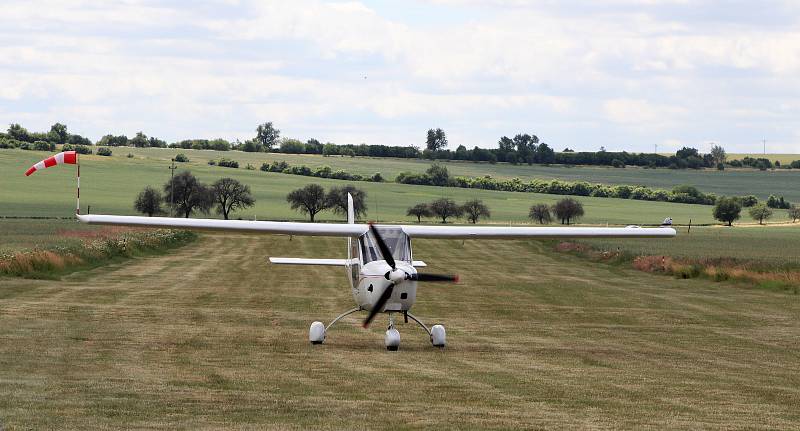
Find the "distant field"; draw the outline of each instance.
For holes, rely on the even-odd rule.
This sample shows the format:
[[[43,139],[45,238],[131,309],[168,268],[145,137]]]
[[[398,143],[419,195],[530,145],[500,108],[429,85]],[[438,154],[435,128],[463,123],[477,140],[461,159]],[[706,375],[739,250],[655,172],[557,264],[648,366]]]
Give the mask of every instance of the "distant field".
[[[714,170],[689,170],[645,169],[633,167],[622,169],[607,167],[581,167],[497,164],[456,161],[450,162],[443,161],[452,175],[475,176],[489,175],[496,178],[509,178],[518,177],[524,180],[536,178],[574,180],[582,180],[607,184],[619,184],[642,185],[670,190],[680,184],[691,184],[706,192],[711,192],[721,195],[735,195],[752,194],[764,199],[771,194],[781,195],[793,202],[800,202],[800,170],[790,170],[761,171],[746,169],[731,169],[721,172]],[[293,154],[226,152],[164,149],[115,148],[113,158],[124,157],[129,153],[141,157],[161,161],[168,165],[169,159],[181,152],[190,158],[192,165],[206,165],[208,160],[226,157],[238,161],[242,169],[248,162],[258,169],[264,161],[273,162],[283,160],[292,165],[304,165],[315,167],[327,165],[334,169],[343,169],[350,172],[370,175],[380,171],[384,177],[391,180],[402,171],[422,172],[430,166],[431,162],[426,160],[358,157],[323,157],[319,155],[297,155]]]
[[[779,160],[781,164],[788,164],[796,160],[800,160],[800,154],[774,154],[766,153],[768,154],[758,153],[734,153],[732,154],[728,154],[727,156],[729,160],[738,159],[743,159],[744,157],[761,158],[766,158],[774,162]]]
[[[74,166],[59,166],[24,178],[23,172],[31,164],[45,157],[46,153],[11,150],[0,151],[0,216],[46,216],[69,217],[74,211]],[[159,187],[169,180],[170,172],[168,168],[168,150],[141,150],[148,154],[164,151],[164,160],[156,158],[124,157],[130,149],[115,149],[114,157],[82,156],[82,205],[85,213],[89,204],[93,213],[135,214],[132,205],[137,193],[147,185]],[[492,209],[492,223],[528,223],[528,209],[534,203],[554,203],[562,196],[392,184],[382,184],[361,182],[356,184],[368,192],[369,220],[413,221],[404,213],[409,206],[441,197],[450,197],[460,202],[475,197],[483,200]],[[348,184],[348,182],[290,175],[209,166],[200,158],[215,156],[264,158],[271,155],[254,155],[238,153],[186,152],[194,163],[180,166],[187,167],[203,181],[209,182],[224,176],[230,176],[250,185],[257,202],[255,207],[234,216],[249,219],[303,219],[302,215],[289,209],[284,197],[291,190],[309,183],[319,183],[326,187]],[[669,215],[678,223],[713,223],[710,206],[680,204],[601,198],[579,198],[585,205],[586,215],[581,222],[592,224],[656,224]],[[319,220],[338,220],[342,218],[325,211]],[[784,218],[785,214],[779,213],[776,218]],[[584,169],[569,169],[577,173]]]

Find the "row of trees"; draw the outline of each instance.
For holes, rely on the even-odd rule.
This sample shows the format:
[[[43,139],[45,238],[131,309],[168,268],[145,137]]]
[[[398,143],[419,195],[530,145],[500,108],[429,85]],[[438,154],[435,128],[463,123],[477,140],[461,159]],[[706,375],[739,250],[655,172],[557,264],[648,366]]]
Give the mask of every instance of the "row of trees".
[[[559,152],[540,140],[535,134],[521,133],[512,137],[502,136],[497,143],[497,148],[486,149],[477,147],[469,149],[460,144],[455,150],[447,150],[448,142],[445,131],[440,128],[427,130],[424,149],[414,146],[393,146],[358,144],[337,145],[329,142],[324,144],[313,138],[304,142],[291,138],[281,138],[280,131],[269,121],[256,126],[254,137],[244,141],[219,139],[188,139],[169,144],[165,141],[138,131],[134,137],[109,134],[96,141],[98,146],[166,147],[203,150],[259,152],[277,152],[299,154],[321,154],[327,156],[358,156],[439,159],[495,163],[499,162],[537,164],[590,165],[611,166],[621,168],[626,166],[663,167],[676,169],[699,168],[749,167],[764,170],[778,167],[800,169],[800,159],[785,166],[764,158],[745,157],[741,160],[728,160],[724,148],[715,144],[708,154],[701,154],[696,148],[684,147],[671,156],[652,153],[609,152],[602,147],[597,152],[576,152],[568,148]],[[68,132],[65,124],[55,123],[47,133],[30,132],[19,124],[11,124],[5,134],[0,133],[0,147],[21,147],[27,149],[45,150],[43,144],[54,145],[92,145],[90,139]]]
[[[187,170],[178,174],[163,186],[163,194],[158,190],[149,186],[139,193],[134,203],[134,208],[138,211],[150,216],[166,213],[165,206],[172,214],[188,218],[194,212],[208,213],[213,209],[227,220],[232,212],[253,206],[255,202],[249,187],[232,178],[222,178],[209,185],[204,184]]]
[[[735,197],[722,197],[717,200],[712,213],[715,219],[732,227],[733,222],[740,219],[743,206],[742,200]],[[765,203],[760,203],[749,208],[748,213],[752,219],[757,221],[762,224],[774,215],[773,209]],[[800,208],[792,204],[788,209],[787,214],[790,219],[794,222],[800,220]]]
[[[454,200],[447,198],[441,198],[428,203],[419,203],[407,209],[406,215],[416,217],[419,223],[423,217],[436,217],[441,219],[442,223],[446,223],[448,218],[455,218],[466,217],[471,223],[475,224],[482,218],[491,218],[491,212],[487,205],[484,204],[482,200],[478,199],[469,200],[459,206]]]
[[[348,192],[353,198],[353,202],[355,217],[358,218],[366,215],[367,211],[366,203],[367,193],[362,190],[350,185],[339,187],[333,187],[326,193],[323,187],[317,184],[309,184],[301,188],[294,190],[287,195],[286,199],[292,209],[300,212],[309,216],[311,222],[314,222],[315,216],[319,213],[325,210],[330,210],[337,214],[347,216],[348,202],[347,196]]]

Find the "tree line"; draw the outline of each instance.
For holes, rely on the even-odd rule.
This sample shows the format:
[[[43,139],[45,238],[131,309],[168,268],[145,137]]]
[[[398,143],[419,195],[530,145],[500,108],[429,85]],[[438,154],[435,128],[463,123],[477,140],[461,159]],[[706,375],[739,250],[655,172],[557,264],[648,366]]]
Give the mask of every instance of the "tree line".
[[[149,216],[168,214],[188,218],[194,213],[198,212],[207,214],[213,209],[227,221],[233,211],[251,207],[256,203],[249,187],[232,178],[221,178],[209,185],[204,184],[187,170],[176,175],[162,187],[163,194],[159,190],[149,186],[139,193],[134,202],[134,209]]]
[[[717,201],[712,211],[713,217],[717,220],[724,223],[728,226],[732,226],[735,221],[740,219],[742,210],[745,206],[741,199],[736,197],[720,197]],[[776,206],[770,206],[769,203],[760,203],[750,206],[748,213],[753,220],[757,221],[762,225],[775,214],[773,208],[780,208]],[[800,220],[800,207],[793,205],[789,205],[784,208],[788,209],[787,214],[788,218],[794,223]]]
[[[408,158],[438,160],[459,160],[477,162],[523,164],[595,165],[622,168],[629,166],[652,168],[690,169],[737,167],[748,167],[762,170],[778,168],[800,169],[800,159],[785,165],[762,158],[746,157],[740,160],[727,160],[724,148],[715,144],[709,153],[701,154],[696,148],[684,147],[669,156],[653,153],[609,152],[602,147],[597,152],[577,152],[565,147],[560,153],[533,134],[519,133],[512,137],[500,136],[496,148],[481,148],[476,146],[470,150],[461,144],[454,150],[447,149],[448,143],[445,131],[440,128],[429,129],[426,134],[424,149],[416,146],[391,146],[376,144],[347,144],[323,143],[312,137],[304,142],[293,138],[281,138],[280,131],[269,121],[256,126],[255,136],[242,142],[238,139],[231,141],[224,139],[188,139],[170,143],[155,137],[149,137],[140,131],[130,139],[125,135],[106,134],[93,145],[104,147],[116,147],[125,146],[227,151],[262,152],[276,152],[294,154],[320,154],[324,156],[351,156]],[[30,132],[17,123],[10,125],[6,133],[0,133],[0,148],[18,148],[43,151],[55,151],[55,145],[70,145],[72,149],[91,152],[92,141],[82,136],[69,133],[65,124],[55,123],[48,132]]]

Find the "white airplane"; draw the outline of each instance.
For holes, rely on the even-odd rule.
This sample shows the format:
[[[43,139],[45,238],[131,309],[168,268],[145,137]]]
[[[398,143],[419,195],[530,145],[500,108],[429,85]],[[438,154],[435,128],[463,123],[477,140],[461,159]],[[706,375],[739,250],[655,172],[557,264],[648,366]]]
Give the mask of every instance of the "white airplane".
[[[385,337],[385,347],[390,350],[399,350],[400,334],[395,326],[394,313],[402,314],[405,322],[410,318],[426,331],[434,347],[446,346],[446,333],[443,325],[434,325],[430,328],[409,312],[416,300],[418,282],[458,282],[458,276],[420,273],[415,268],[427,266],[424,262],[412,259],[411,238],[484,239],[545,238],[666,238],[676,236],[676,231],[672,227],[650,228],[631,226],[622,228],[572,227],[512,227],[478,226],[391,225],[355,224],[352,197],[348,195],[348,224],[172,218],[101,215],[76,215],[80,221],[91,224],[229,231],[297,235],[347,237],[347,259],[317,259],[270,257],[270,263],[279,264],[339,266],[345,268],[355,303],[355,307],[339,315],[327,325],[317,320],[310,325],[309,340],[313,345],[323,343],[331,326],[347,315],[361,311],[369,312],[362,325],[366,328],[378,313],[387,313],[389,322]]]

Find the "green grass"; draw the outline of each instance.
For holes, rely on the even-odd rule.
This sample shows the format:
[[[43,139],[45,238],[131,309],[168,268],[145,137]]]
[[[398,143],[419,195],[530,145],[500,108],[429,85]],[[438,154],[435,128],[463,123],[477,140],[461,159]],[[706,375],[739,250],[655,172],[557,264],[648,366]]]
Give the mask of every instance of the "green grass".
[[[84,213],[91,206],[91,213],[134,214],[132,204],[138,192],[148,185],[159,187],[169,180],[168,158],[177,151],[154,149],[140,150],[124,148],[116,149],[113,157],[82,156],[82,180],[81,201]],[[58,166],[24,178],[23,173],[31,164],[45,157],[46,153],[4,149],[0,154],[0,216],[45,216],[68,217],[73,213],[74,199],[74,166]],[[492,223],[527,223],[528,208],[535,203],[554,203],[562,196],[394,184],[384,184],[360,182],[356,184],[368,192],[369,219],[387,221],[411,221],[416,219],[405,215],[406,209],[414,204],[447,196],[461,202],[474,198],[482,199],[492,209]],[[201,157],[217,157],[224,155],[236,159],[241,157],[268,158],[276,155],[185,151],[193,161],[181,168],[188,168],[203,181],[210,182],[224,176],[230,176],[250,185],[257,203],[255,207],[238,213],[235,217],[279,220],[301,219],[302,215],[289,209],[284,197],[291,190],[310,183],[319,183],[326,187],[346,184],[349,182],[264,172],[208,166]],[[711,207],[706,206],[600,198],[579,198],[585,205],[586,215],[581,222],[591,224],[655,224],[670,215],[678,223],[712,223]],[[361,163],[373,163],[383,165],[391,161],[371,159],[352,159]],[[590,168],[562,168],[577,175],[581,172],[592,172]],[[321,221],[339,219],[334,214],[326,212],[320,216]],[[130,158],[124,156],[128,151],[149,156]],[[778,211],[775,219],[785,218],[784,212]],[[153,158],[151,154],[163,154],[163,158]],[[661,171],[672,175],[676,171]]]
[[[475,176],[491,175],[496,178],[519,178],[526,180],[537,178],[571,180],[582,180],[607,184],[642,185],[669,190],[678,185],[687,184],[694,185],[704,192],[711,192],[721,195],[754,195],[764,200],[771,194],[781,195],[793,202],[800,202],[800,170],[759,171],[750,169],[729,169],[725,171],[707,170],[687,170],[647,169],[632,167],[621,169],[606,167],[582,167],[526,165],[513,165],[505,163],[491,164],[453,161],[455,162],[440,162],[447,166],[452,175]],[[170,158],[181,152],[187,155],[193,164],[205,165],[210,158],[217,160],[223,156],[238,161],[243,169],[248,162],[257,168],[265,161],[273,162],[283,160],[292,165],[304,165],[315,167],[327,165],[334,169],[342,169],[367,176],[380,171],[384,177],[391,180],[402,171],[423,172],[432,162],[424,160],[356,157],[323,157],[319,155],[296,155],[290,154],[225,152],[161,149],[138,149],[120,148],[114,150],[114,157],[125,157],[129,152],[139,157],[150,158],[168,164]],[[787,155],[786,159],[800,159],[800,155]]]
[[[679,235],[671,240],[657,242],[637,239],[627,240],[603,239],[581,240],[597,249],[612,251],[621,250],[636,255],[662,255],[681,258],[701,259],[710,258],[728,258],[748,261],[765,268],[800,268],[800,254],[797,249],[800,242],[800,223],[793,226],[769,227],[748,226],[744,227],[714,227],[692,228],[690,234],[685,227],[679,228]]]
[[[0,418],[5,429],[492,429],[797,429],[800,422],[800,375],[796,371],[800,325],[799,296],[697,280],[677,280],[551,253],[549,246],[532,241],[415,241],[415,253],[436,271],[460,273],[460,285],[422,284],[414,313],[428,323],[441,323],[447,326],[449,347],[433,350],[424,334],[412,324],[398,326],[403,340],[400,352],[386,352],[383,347],[384,316],[369,330],[361,330],[356,315],[333,327],[324,346],[311,346],[307,341],[308,326],[312,320],[329,320],[353,304],[341,270],[317,267],[305,268],[266,265],[263,256],[342,257],[345,242],[341,239],[210,235],[169,255],[136,260],[71,276],[62,281],[0,279]]]

